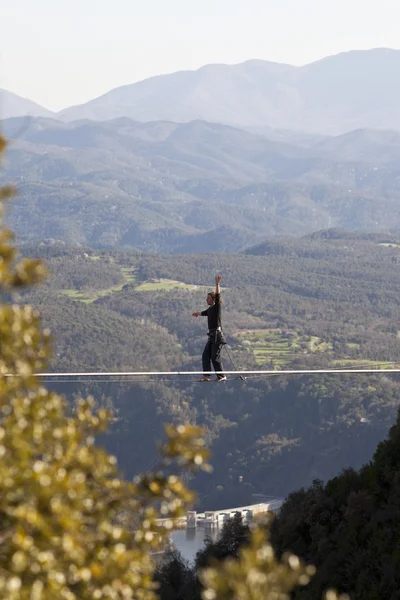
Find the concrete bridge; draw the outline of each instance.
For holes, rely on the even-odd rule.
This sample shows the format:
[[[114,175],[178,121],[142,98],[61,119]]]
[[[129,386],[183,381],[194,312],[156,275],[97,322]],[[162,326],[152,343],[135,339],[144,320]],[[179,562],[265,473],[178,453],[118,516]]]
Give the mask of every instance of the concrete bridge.
[[[206,511],[202,513],[198,513],[195,511],[188,511],[187,515],[178,520],[177,526],[190,529],[195,528],[200,525],[218,525],[229,519],[234,517],[236,513],[240,513],[243,518],[250,521],[254,516],[271,512],[277,513],[285,500],[278,498],[274,498],[269,501],[245,506],[214,511]],[[159,519],[158,524],[162,525],[169,519]]]

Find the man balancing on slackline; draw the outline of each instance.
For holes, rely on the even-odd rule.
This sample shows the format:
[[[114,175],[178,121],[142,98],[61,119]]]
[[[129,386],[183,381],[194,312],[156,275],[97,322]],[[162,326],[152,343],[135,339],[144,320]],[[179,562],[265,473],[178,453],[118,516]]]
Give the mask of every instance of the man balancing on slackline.
[[[196,312],[192,314],[196,318],[200,316],[207,316],[208,320],[208,340],[205,346],[202,356],[202,361],[204,376],[197,381],[201,382],[210,382],[210,376],[206,373],[211,371],[211,360],[214,368],[217,373],[216,382],[226,381],[226,376],[222,373],[223,369],[220,357],[221,353],[222,347],[226,343],[221,326],[221,308],[220,287],[221,275],[216,275],[216,288],[215,292],[209,292],[206,300],[208,305],[207,309],[201,312]]]

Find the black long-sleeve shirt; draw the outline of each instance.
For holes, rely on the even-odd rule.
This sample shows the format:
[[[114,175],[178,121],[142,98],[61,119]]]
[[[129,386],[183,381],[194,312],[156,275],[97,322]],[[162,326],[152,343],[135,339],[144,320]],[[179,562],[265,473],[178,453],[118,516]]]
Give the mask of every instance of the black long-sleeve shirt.
[[[209,331],[215,331],[218,327],[221,328],[221,311],[220,294],[215,294],[215,303],[207,308],[207,309],[201,312],[201,316],[207,316],[208,320],[208,327]]]

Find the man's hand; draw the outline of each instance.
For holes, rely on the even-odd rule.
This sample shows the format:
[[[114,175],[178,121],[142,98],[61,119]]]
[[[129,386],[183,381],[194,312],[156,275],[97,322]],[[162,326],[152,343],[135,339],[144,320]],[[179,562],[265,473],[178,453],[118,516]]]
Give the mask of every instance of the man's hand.
[[[200,315],[200,313],[198,312],[194,312],[192,315],[193,317],[198,318]]]

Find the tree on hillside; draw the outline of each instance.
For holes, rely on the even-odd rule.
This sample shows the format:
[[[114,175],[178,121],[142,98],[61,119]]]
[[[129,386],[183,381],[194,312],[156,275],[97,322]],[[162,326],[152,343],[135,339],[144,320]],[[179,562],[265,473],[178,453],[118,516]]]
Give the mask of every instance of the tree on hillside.
[[[194,575],[188,564],[177,550],[173,550],[166,553],[161,566],[155,571],[155,579],[159,585],[158,591],[160,600],[184,600],[188,598],[195,600],[195,594],[197,590],[196,580]]]
[[[250,527],[244,522],[240,513],[236,513],[233,518],[228,519],[224,524],[221,533],[215,541],[210,538],[206,538],[205,547],[197,553],[195,566],[197,571],[205,568],[212,559],[222,560],[228,557],[238,558],[240,548],[248,543],[250,538]]]
[[[400,460],[400,410],[396,424],[391,428],[387,439],[379,444],[371,462],[358,471],[348,469],[325,485],[318,481],[307,490],[299,490],[289,496],[272,528],[272,541],[279,555],[289,550],[316,565],[317,573],[308,590],[295,592],[295,598],[317,598],[329,584],[340,590],[345,590],[353,600],[375,600],[385,598],[395,599],[400,597]]]

